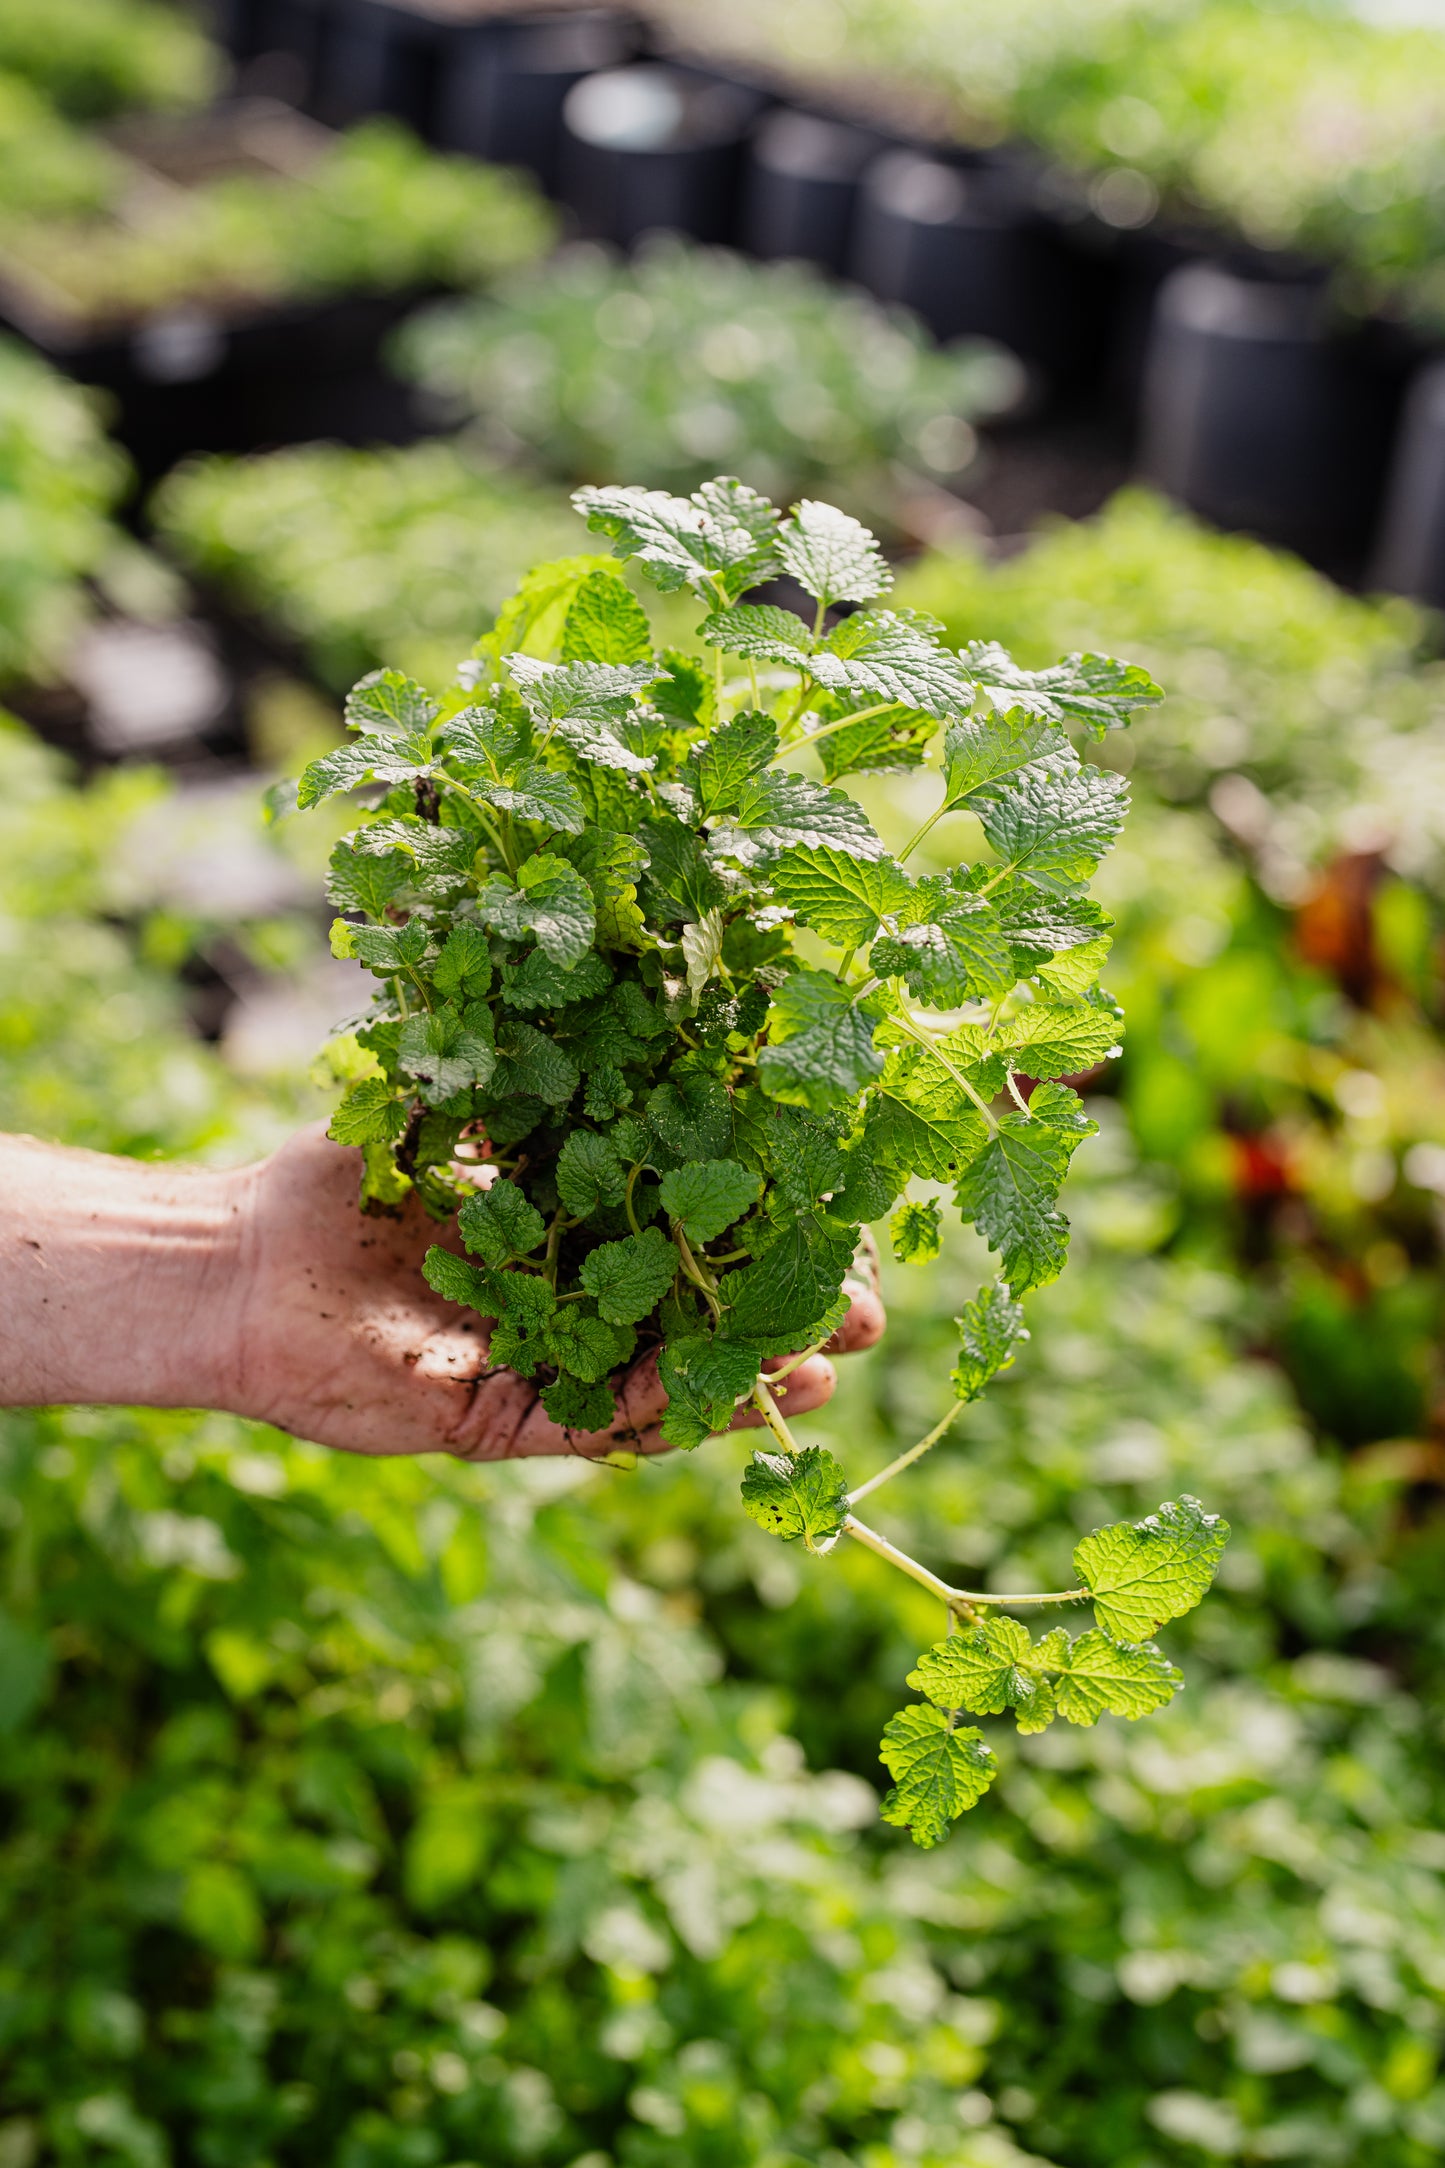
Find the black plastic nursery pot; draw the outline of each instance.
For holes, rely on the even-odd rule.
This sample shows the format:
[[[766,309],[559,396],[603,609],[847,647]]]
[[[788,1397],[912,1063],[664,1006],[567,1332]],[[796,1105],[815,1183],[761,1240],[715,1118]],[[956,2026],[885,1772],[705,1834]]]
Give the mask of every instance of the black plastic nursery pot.
[[[1146,477],[1187,508],[1219,526],[1253,533],[1347,579],[1359,574],[1373,531],[1401,394],[1404,357],[1378,326],[1345,331],[1334,326],[1324,280],[1245,275],[1214,263],[1195,263],[1171,273],[1159,290],[1145,374],[1141,420],[1140,464]]]
[[[1076,386],[1093,375],[1106,311],[1100,306],[1103,275],[1039,209],[1026,174],[1007,158],[982,157],[954,162],[908,150],[887,151],[862,177],[850,271],[875,296],[912,307],[942,341],[966,335],[995,339],[1029,364],[1043,385],[1056,390]]]
[[[562,109],[557,192],[574,213],[582,234],[628,248],[649,231],[681,232],[703,242],[722,243],[734,240],[738,186],[746,137],[764,102],[763,94],[730,82],[659,63],[641,63],[591,74],[568,91]]]
[[[741,246],[758,258],[807,260],[841,275],[848,264],[863,173],[885,147],[885,139],[877,133],[846,122],[786,107],[765,113],[752,131],[744,170],[738,236]]]
[[[0,285],[0,325],[32,343],[54,367],[109,394],[111,431],[129,452],[143,483],[156,479],[191,451],[243,452],[320,437],[354,443],[410,441],[420,433],[411,392],[382,365],[382,351],[395,324],[427,295],[416,289],[278,304],[228,316],[199,303],[93,333],[58,327],[35,314],[13,290]]]
[[[327,42],[338,10],[337,0],[223,0],[215,32],[232,57],[267,88],[307,111],[314,108],[323,70]]]
[[[1445,359],[1427,363],[1411,381],[1398,431],[1371,568],[1371,584],[1408,596],[1437,608],[1445,608]]]
[[[530,170],[548,192],[556,193],[563,103],[573,86],[590,74],[624,65],[636,51],[637,31],[631,19],[610,9],[594,8],[553,15],[502,18],[457,29],[449,41],[437,82],[431,135],[439,147]]]

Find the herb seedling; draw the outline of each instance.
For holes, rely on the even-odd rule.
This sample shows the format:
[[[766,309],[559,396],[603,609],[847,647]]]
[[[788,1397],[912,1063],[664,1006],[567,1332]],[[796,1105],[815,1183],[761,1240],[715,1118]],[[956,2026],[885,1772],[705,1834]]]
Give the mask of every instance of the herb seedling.
[[[751,1401],[772,1433],[743,1476],[743,1507],[763,1527],[818,1554],[855,1540],[938,1596],[951,1630],[909,1678],[925,1697],[890,1720],[880,1750],[894,1781],[882,1812],[930,1846],[995,1777],[994,1752],[961,1714],[1015,1711],[1021,1731],[1162,1707],[1182,1681],[1148,1635],[1200,1600],[1228,1531],[1190,1498],[1082,1539],[1071,1589],[1011,1595],[953,1587],[859,1518],[862,1501],[929,1450],[1012,1357],[1024,1331],[1020,1296],[1058,1276],[1069,1236],[1057,1199],[1074,1150],[1095,1128],[1065,1081],[1115,1050],[1122,1017],[1099,983],[1111,922],[1087,890],[1125,815],[1124,779],[1079,757],[1070,732],[1098,738],[1159,692],[1137,667],[1085,654],[1030,673],[988,642],[947,649],[932,619],[879,607],[891,576],[872,535],[834,507],[803,501],[786,517],[737,481],[719,478],[685,499],[626,487],[580,490],[578,510],[663,592],[697,598],[701,655],[655,645],[646,612],[607,558],[577,557],[534,570],[442,701],[394,670],[364,678],[347,702],[352,738],[305,770],[298,803],[380,785],[379,803],[332,855],[333,945],[381,982],[355,1038],[364,1054],[330,1132],[364,1153],[363,1201],[384,1210],[414,1189],[439,1220],[455,1216],[467,1257],[433,1246],[424,1269],[435,1291],[493,1321],[489,1360],[536,1379],[548,1414],[590,1441],[621,1436],[611,1381],[641,1350],[656,1348],[670,1400],[663,1437],[695,1448]],[[906,1194],[913,1179],[943,1184],[1000,1259],[1000,1277],[963,1307],[951,1404],[927,1436],[856,1488],[831,1453],[796,1439],[784,1414],[786,1368],[764,1374],[764,1359],[822,1347],[840,1324],[861,1227],[889,1212],[897,1255],[925,1260],[938,1251],[938,1205]],[[943,730],[939,803],[896,859],[837,780],[858,771],[916,767]],[[988,859],[915,878],[905,862],[938,820],[956,808],[977,816]],[[1095,1627],[1032,1639],[1010,1610],[1090,1601]],[[746,594],[782,574],[814,598],[811,622]],[[497,1179],[478,1191],[455,1164],[465,1138],[485,1138]],[[821,780],[789,765],[806,749]]]

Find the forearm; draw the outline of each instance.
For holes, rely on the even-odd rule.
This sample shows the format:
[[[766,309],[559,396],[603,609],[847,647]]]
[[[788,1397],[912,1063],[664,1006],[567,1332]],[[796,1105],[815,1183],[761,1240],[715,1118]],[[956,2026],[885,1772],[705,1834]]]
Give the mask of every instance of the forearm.
[[[48,1146],[28,1138],[0,1136],[0,1405],[19,1406],[80,1402],[164,1406],[226,1406],[232,1399],[238,1333],[235,1315],[245,1174],[188,1169]]]

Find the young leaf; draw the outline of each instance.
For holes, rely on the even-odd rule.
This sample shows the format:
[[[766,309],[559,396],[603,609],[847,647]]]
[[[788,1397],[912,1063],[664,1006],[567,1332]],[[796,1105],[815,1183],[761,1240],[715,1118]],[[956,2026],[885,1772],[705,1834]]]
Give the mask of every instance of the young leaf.
[[[854,1236],[851,1229],[835,1235],[827,1227],[799,1219],[782,1229],[756,1262],[725,1275],[720,1292],[728,1310],[727,1329],[730,1337],[757,1340],[769,1352],[809,1343],[812,1331],[831,1315],[853,1260]]]
[[[981,1798],[997,1774],[997,1760],[976,1727],[955,1728],[949,1715],[928,1704],[913,1704],[898,1712],[885,1726],[879,1754],[895,1782],[880,1806],[884,1820],[909,1829],[916,1845],[929,1850],[947,1836],[951,1823]]]
[[[1004,779],[1046,754],[1070,751],[1061,731],[1048,719],[1026,708],[1011,709],[967,717],[950,723],[944,737],[945,803],[951,806],[964,804],[975,791]]]
[[[1116,1640],[1096,1629],[1069,1641],[1061,1631],[1039,1646],[1041,1655],[1050,1641],[1067,1644],[1052,1654],[1049,1667],[1057,1672],[1055,1695],[1058,1714],[1075,1725],[1091,1725],[1107,1712],[1133,1720],[1167,1705],[1183,1684],[1183,1675],[1152,1642],[1133,1644]]]
[[[610,536],[618,558],[641,560],[657,588],[666,594],[688,585],[701,595],[732,600],[780,569],[776,548],[777,515],[767,501],[735,481],[723,480],[703,486],[688,499],[635,487],[586,487],[575,492],[572,501],[592,530]]]
[[[936,1099],[915,1089],[908,1073],[898,1065],[896,1056],[890,1058],[881,1086],[869,1098],[864,1129],[864,1144],[870,1155],[895,1168],[936,1181],[947,1180],[974,1161],[987,1135],[983,1118],[954,1086],[948,1100]]]
[[[1034,1002],[1001,1025],[996,1035],[1000,1051],[1006,1053],[1010,1068],[1036,1078],[1053,1079],[1084,1071],[1118,1052],[1123,1020],[1117,1011],[1089,1004]]]
[[[354,1146],[393,1141],[401,1136],[407,1127],[407,1109],[384,1078],[371,1077],[354,1084],[333,1113],[326,1134],[340,1144]]]
[[[1105,1634],[1127,1642],[1142,1641],[1159,1626],[1193,1608],[1207,1592],[1231,1531],[1220,1516],[1206,1513],[1195,1498],[1185,1495],[1136,1524],[1120,1523],[1085,1536],[1074,1551],[1075,1570],[1093,1597],[1096,1621]]]
[[[980,1290],[955,1321],[961,1336],[960,1360],[950,1374],[957,1398],[966,1403],[977,1398],[994,1376],[1012,1364],[1017,1345],[1030,1337],[1023,1324],[1023,1307],[1014,1300],[1006,1283],[999,1281]]]
[[[756,711],[741,711],[692,748],[689,760],[702,818],[734,809],[749,778],[765,769],[778,749],[778,733],[772,718]]]
[[[464,1013],[449,1007],[412,1016],[402,1026],[397,1049],[398,1065],[417,1080],[420,1096],[428,1106],[441,1106],[460,1092],[489,1084],[497,1065],[492,1012],[484,1003],[473,1003]]]
[[[894,1256],[901,1263],[929,1263],[939,1255],[942,1247],[942,1228],[941,1215],[936,1200],[930,1199],[919,1202],[905,1202],[894,1214],[890,1222],[890,1238]]]
[[[543,1242],[546,1230],[542,1217],[512,1182],[497,1180],[465,1201],[457,1216],[457,1227],[468,1250],[481,1257],[487,1266],[500,1269],[530,1254]]]
[[[581,1284],[596,1298],[602,1317],[613,1324],[630,1324],[646,1316],[670,1286],[678,1268],[678,1252],[658,1229],[650,1226],[641,1234],[598,1246],[584,1259],[580,1273]]]
[[[850,992],[827,973],[801,969],[790,976],[776,994],[768,1016],[769,1040],[758,1061],[759,1079],[768,1094],[787,1103],[805,1106],[819,1114],[856,1096],[869,1081],[883,1071],[885,1058],[874,1046],[872,1019],[854,1001]]]
[[[861,860],[880,860],[888,854],[861,807],[841,791],[821,786],[799,776],[773,772],[755,777],[739,792],[735,809],[712,834],[713,854],[733,858],[746,867],[765,866],[790,848],[832,849]]]
[[[547,1334],[557,1307],[555,1293],[547,1281],[539,1276],[511,1271],[485,1273],[487,1313],[497,1318],[489,1344],[489,1360],[493,1365],[510,1367],[525,1377],[533,1376],[540,1362],[549,1360]]]
[[[546,954],[565,969],[578,965],[595,938],[595,912],[590,889],[571,864],[559,856],[546,852],[534,854],[519,867],[515,890],[495,878],[479,896],[479,906],[487,920],[500,934],[515,939],[531,931]]]
[[[426,1252],[422,1267],[427,1284],[444,1299],[475,1310],[485,1317],[494,1318],[497,1312],[492,1276],[447,1250],[433,1244]]]
[[[743,1477],[741,1492],[744,1509],[757,1524],[786,1541],[802,1539],[810,1550],[835,1542],[848,1515],[847,1481],[841,1466],[828,1451],[808,1446],[795,1455],[757,1451]]]
[[[1159,702],[1164,693],[1141,667],[1094,654],[1071,654],[1056,664],[1039,671],[1022,670],[996,642],[971,642],[965,651],[968,667],[981,685],[1002,702],[1014,703],[1022,696],[1041,713],[1083,723],[1095,738],[1128,723],[1134,708]]]
[[[663,1148],[677,1162],[726,1158],[732,1139],[732,1109],[726,1087],[713,1077],[697,1073],[678,1072],[650,1093],[646,1105],[647,1119]]]
[[[535,565],[524,577],[517,591],[504,603],[490,632],[478,639],[472,655],[496,671],[504,658],[523,648],[543,657],[556,648],[564,630],[566,617],[581,586],[595,571],[616,577],[610,561],[597,555],[576,555]]]
[[[1096,1127],[1080,1115],[1076,1096],[1057,1086],[1039,1086],[1028,1116],[1012,1111],[1001,1116],[996,1132],[958,1181],[957,1198],[964,1219],[973,1221],[993,1249],[1000,1254],[1004,1279],[1019,1293],[1048,1283],[1062,1271],[1068,1245],[1068,1220],[1054,1208],[1074,1150]],[[1040,1105],[1040,1093],[1062,1093],[1062,1101],[1046,1096]]]
[[[566,1430],[584,1435],[592,1435],[609,1429],[615,1420],[617,1411],[613,1393],[603,1381],[587,1383],[565,1373],[553,1383],[542,1387],[538,1396],[550,1419]]]
[[[698,635],[705,645],[748,658],[802,668],[815,645],[812,634],[795,612],[773,605],[739,603],[712,613],[702,622]]]
[[[974,684],[955,653],[941,645],[935,622],[914,612],[858,613],[841,621],[808,664],[812,677],[832,691],[850,694],[866,693],[941,718],[967,713],[974,699]]]
[[[586,576],[578,587],[567,614],[561,641],[562,662],[586,661],[624,665],[651,662],[652,650],[651,632],[645,611],[622,579],[612,571],[595,571]]]
[[[980,818],[989,843],[1007,867],[1040,888],[1065,896],[1081,893],[1121,831],[1128,800],[1128,785],[1121,775],[1083,764],[1069,751],[1047,756],[1025,767],[1007,781],[976,793],[970,805]]]
[[[943,1711],[963,1708],[977,1714],[999,1714],[1014,1703],[1026,1709],[1037,1701],[1042,1680],[1036,1651],[1027,1628],[1012,1618],[994,1615],[976,1627],[952,1635],[922,1655],[906,1683],[923,1692]]]
[[[402,851],[366,852],[355,849],[348,840],[336,843],[330,857],[326,888],[329,900],[341,910],[363,911],[372,919],[383,920],[390,902],[412,877],[412,862]]]
[[[689,1241],[700,1245],[712,1240],[745,1214],[760,1194],[762,1177],[730,1160],[695,1162],[665,1174],[661,1186],[661,1202],[669,1217],[680,1222]]]
[[[867,603],[892,586],[892,574],[873,535],[860,522],[830,505],[803,499],[778,531],[778,552],[785,570],[818,602],[826,607],[837,602]]]
[[[347,726],[358,731],[390,732],[409,737],[427,731],[438,715],[437,705],[419,684],[396,669],[378,669],[363,677],[346,697],[344,716]]]
[[[760,1369],[761,1351],[748,1341],[712,1339],[698,1334],[665,1345],[659,1359],[659,1378],[670,1399],[661,1427],[665,1442],[690,1449],[729,1427],[738,1401],[750,1391]]]
[[[914,892],[906,874],[887,856],[868,861],[829,847],[793,848],[785,851],[768,873],[769,885],[781,901],[792,908],[799,922],[812,927],[826,940],[841,948],[860,948],[873,941],[884,919],[911,907]]]
[[[628,1360],[636,1348],[636,1336],[631,1327],[611,1324],[570,1307],[558,1307],[543,1327],[548,1360],[587,1383],[595,1383]]]
[[[902,977],[916,997],[938,1008],[954,1008],[969,1000],[995,1000],[1013,986],[1018,976],[1013,951],[997,913],[983,896],[960,892],[938,877],[924,877],[913,897],[909,923],[875,943],[870,960],[872,970],[882,977]]]
[[[555,1176],[558,1193],[569,1214],[583,1219],[599,1209],[621,1205],[626,1187],[626,1170],[608,1138],[587,1130],[577,1130],[566,1141],[558,1157]]]
[[[474,926],[463,924],[455,927],[448,935],[432,971],[433,984],[445,998],[459,1002],[481,999],[487,992],[492,980],[492,965],[489,947],[481,930]]]

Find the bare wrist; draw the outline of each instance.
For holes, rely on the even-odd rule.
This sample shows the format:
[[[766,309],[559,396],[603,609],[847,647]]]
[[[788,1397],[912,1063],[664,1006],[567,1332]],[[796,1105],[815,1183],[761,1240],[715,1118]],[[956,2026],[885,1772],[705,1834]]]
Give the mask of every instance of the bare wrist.
[[[25,1138],[0,1138],[0,1401],[13,1406],[69,1402],[223,1407],[234,1403],[240,1333],[249,1171],[194,1170],[48,1147]]]

